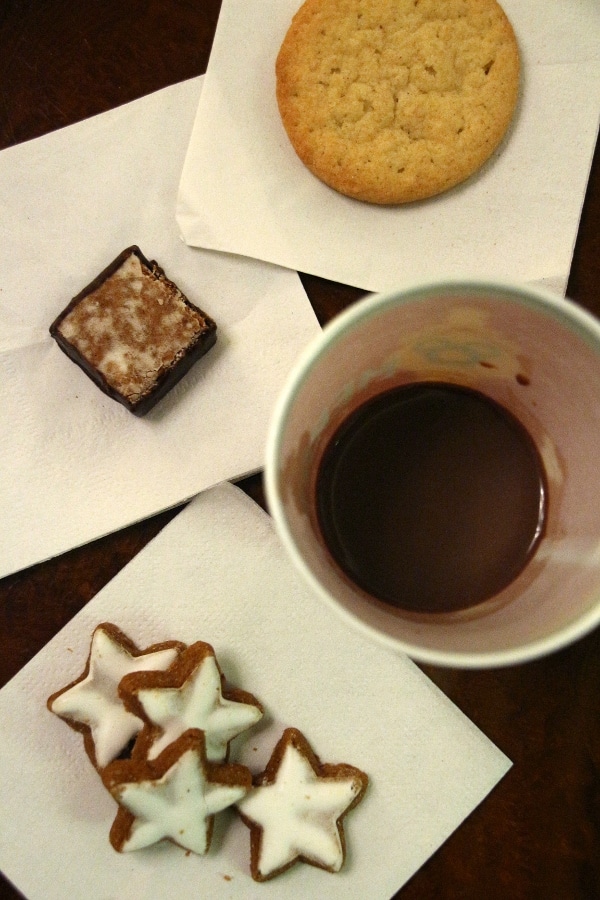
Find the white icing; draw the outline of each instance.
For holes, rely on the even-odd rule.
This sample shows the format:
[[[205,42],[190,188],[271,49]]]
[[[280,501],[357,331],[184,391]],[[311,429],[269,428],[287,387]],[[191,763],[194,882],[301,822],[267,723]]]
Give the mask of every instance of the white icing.
[[[138,690],[136,694],[148,718],[162,729],[163,734],[157,738],[150,748],[148,758],[153,759],[187,729],[196,728],[205,732],[206,756],[209,761],[221,761],[226,758],[228,742],[261,719],[262,711],[258,706],[226,699],[222,696],[221,677],[214,655],[205,657],[186,682],[179,688],[159,688]]]
[[[349,777],[343,780],[319,776],[304,755],[290,742],[285,751],[274,783],[254,788],[238,805],[243,814],[263,829],[258,866],[260,874],[266,876],[302,856],[338,872],[343,862],[343,851],[337,821],[361,791],[361,784],[359,778]]]
[[[131,253],[114,273],[113,277],[124,279],[132,279],[141,278],[143,272],[141,262],[139,258],[135,253]],[[140,290],[141,288],[141,280],[140,282]]]
[[[208,833],[210,817],[240,800],[247,791],[243,786],[217,784],[206,780],[198,750],[191,749],[184,752],[160,779],[122,784],[113,792],[118,802],[129,810],[135,817],[129,836],[122,847],[122,851],[135,851],[168,837],[184,848],[199,854],[205,853],[208,848]]]
[[[101,628],[97,628],[92,638],[88,676],[55,698],[51,706],[52,711],[59,716],[89,726],[94,744],[96,761],[99,768],[103,768],[118,755],[141,729],[143,724],[139,718],[126,710],[118,694],[118,685],[124,675],[134,672],[152,670],[165,670],[174,662],[178,654],[175,649],[167,649],[134,656],[113,639],[110,633]]]

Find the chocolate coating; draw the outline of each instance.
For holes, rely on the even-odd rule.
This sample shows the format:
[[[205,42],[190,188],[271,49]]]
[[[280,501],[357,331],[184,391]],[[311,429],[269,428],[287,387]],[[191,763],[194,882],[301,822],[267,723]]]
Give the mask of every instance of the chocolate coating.
[[[215,343],[217,327],[214,321],[190,301],[166,275],[157,263],[146,258],[136,245],[124,250],[89,284],[75,296],[50,326],[50,333],[67,356],[81,368],[103,392],[138,416],[146,414]]]

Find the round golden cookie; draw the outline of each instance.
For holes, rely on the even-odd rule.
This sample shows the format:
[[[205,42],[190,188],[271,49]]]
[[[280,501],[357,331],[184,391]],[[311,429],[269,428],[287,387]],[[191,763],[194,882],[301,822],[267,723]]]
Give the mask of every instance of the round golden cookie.
[[[357,199],[380,204],[400,204],[433,196],[465,180],[489,158],[502,139],[514,113],[519,87],[519,53],[512,26],[496,0],[306,0],[294,17],[280,49],[276,64],[277,100],[283,124],[296,153],[313,174],[340,193]]]

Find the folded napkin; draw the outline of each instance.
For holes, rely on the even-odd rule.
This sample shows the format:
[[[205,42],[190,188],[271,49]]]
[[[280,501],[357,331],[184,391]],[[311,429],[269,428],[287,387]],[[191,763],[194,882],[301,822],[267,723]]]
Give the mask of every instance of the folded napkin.
[[[114,578],[0,693],[0,805],[5,811],[0,828],[0,868],[30,900],[72,897],[172,898],[324,897],[389,899],[482,800],[507,771],[511,763],[406,657],[392,654],[367,641],[309,593],[286,557],[267,515],[236,487],[225,484],[202,493]],[[102,621],[113,621],[142,648],[169,639],[210,642],[229,682],[255,695],[265,705],[265,719],[232,742],[231,758],[260,773],[284,727],[300,728],[323,762],[345,762],[365,770],[371,781],[364,799],[344,820],[349,854],[341,873],[333,875],[302,864],[270,882],[257,886],[249,876],[249,829],[230,811],[218,814],[211,850],[201,858],[168,843],[121,855],[112,850],[107,835],[117,809],[84,752],[82,738],[46,709],[46,697],[80,675],[87,658],[92,630]]]
[[[298,352],[318,330],[318,324],[297,274],[260,262],[192,249],[182,243],[174,217],[177,187],[202,84],[199,77],[0,153],[0,214],[5,226],[0,244],[0,498],[3,525],[0,537],[0,577],[108,533],[173,505],[218,482],[245,474],[262,466],[266,430],[273,403]],[[185,294],[218,322],[218,343],[150,414],[140,420],[105,395],[63,354],[47,332],[50,324],[67,303],[123,249],[135,242],[150,259],[156,259]]]
[[[522,60],[521,96],[515,119],[501,147],[478,174],[445,195],[403,207],[383,208],[344,198],[315,179],[295,155],[281,123],[275,97],[275,58],[300,0],[223,0],[217,31],[180,184],[177,218],[184,238],[191,245],[239,253],[373,291],[392,290],[405,280],[464,275],[540,282],[564,294],[598,126],[600,99],[600,5],[594,0],[566,4],[560,0],[501,0],[517,34]]]

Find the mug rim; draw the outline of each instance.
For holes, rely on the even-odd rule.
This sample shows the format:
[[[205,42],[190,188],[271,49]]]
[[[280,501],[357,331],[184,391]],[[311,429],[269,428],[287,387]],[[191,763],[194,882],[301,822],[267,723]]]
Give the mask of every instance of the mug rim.
[[[582,338],[600,354],[600,321],[577,303],[540,286],[495,279],[490,280],[463,278],[411,282],[387,292],[370,294],[358,300],[327,323],[302,351],[290,371],[273,409],[267,434],[264,475],[266,499],[277,533],[289,557],[312,591],[350,625],[388,649],[403,652],[413,660],[428,664],[465,669],[494,668],[527,662],[547,655],[569,645],[589,633],[600,621],[600,600],[594,608],[579,616],[569,625],[550,635],[507,650],[472,652],[434,650],[387,634],[353,615],[320,583],[298,550],[287,522],[285,507],[277,487],[277,462],[280,456],[282,438],[291,409],[306,376],[329,350],[356,325],[387,308],[425,298],[435,293],[477,295],[487,292],[550,314]]]

